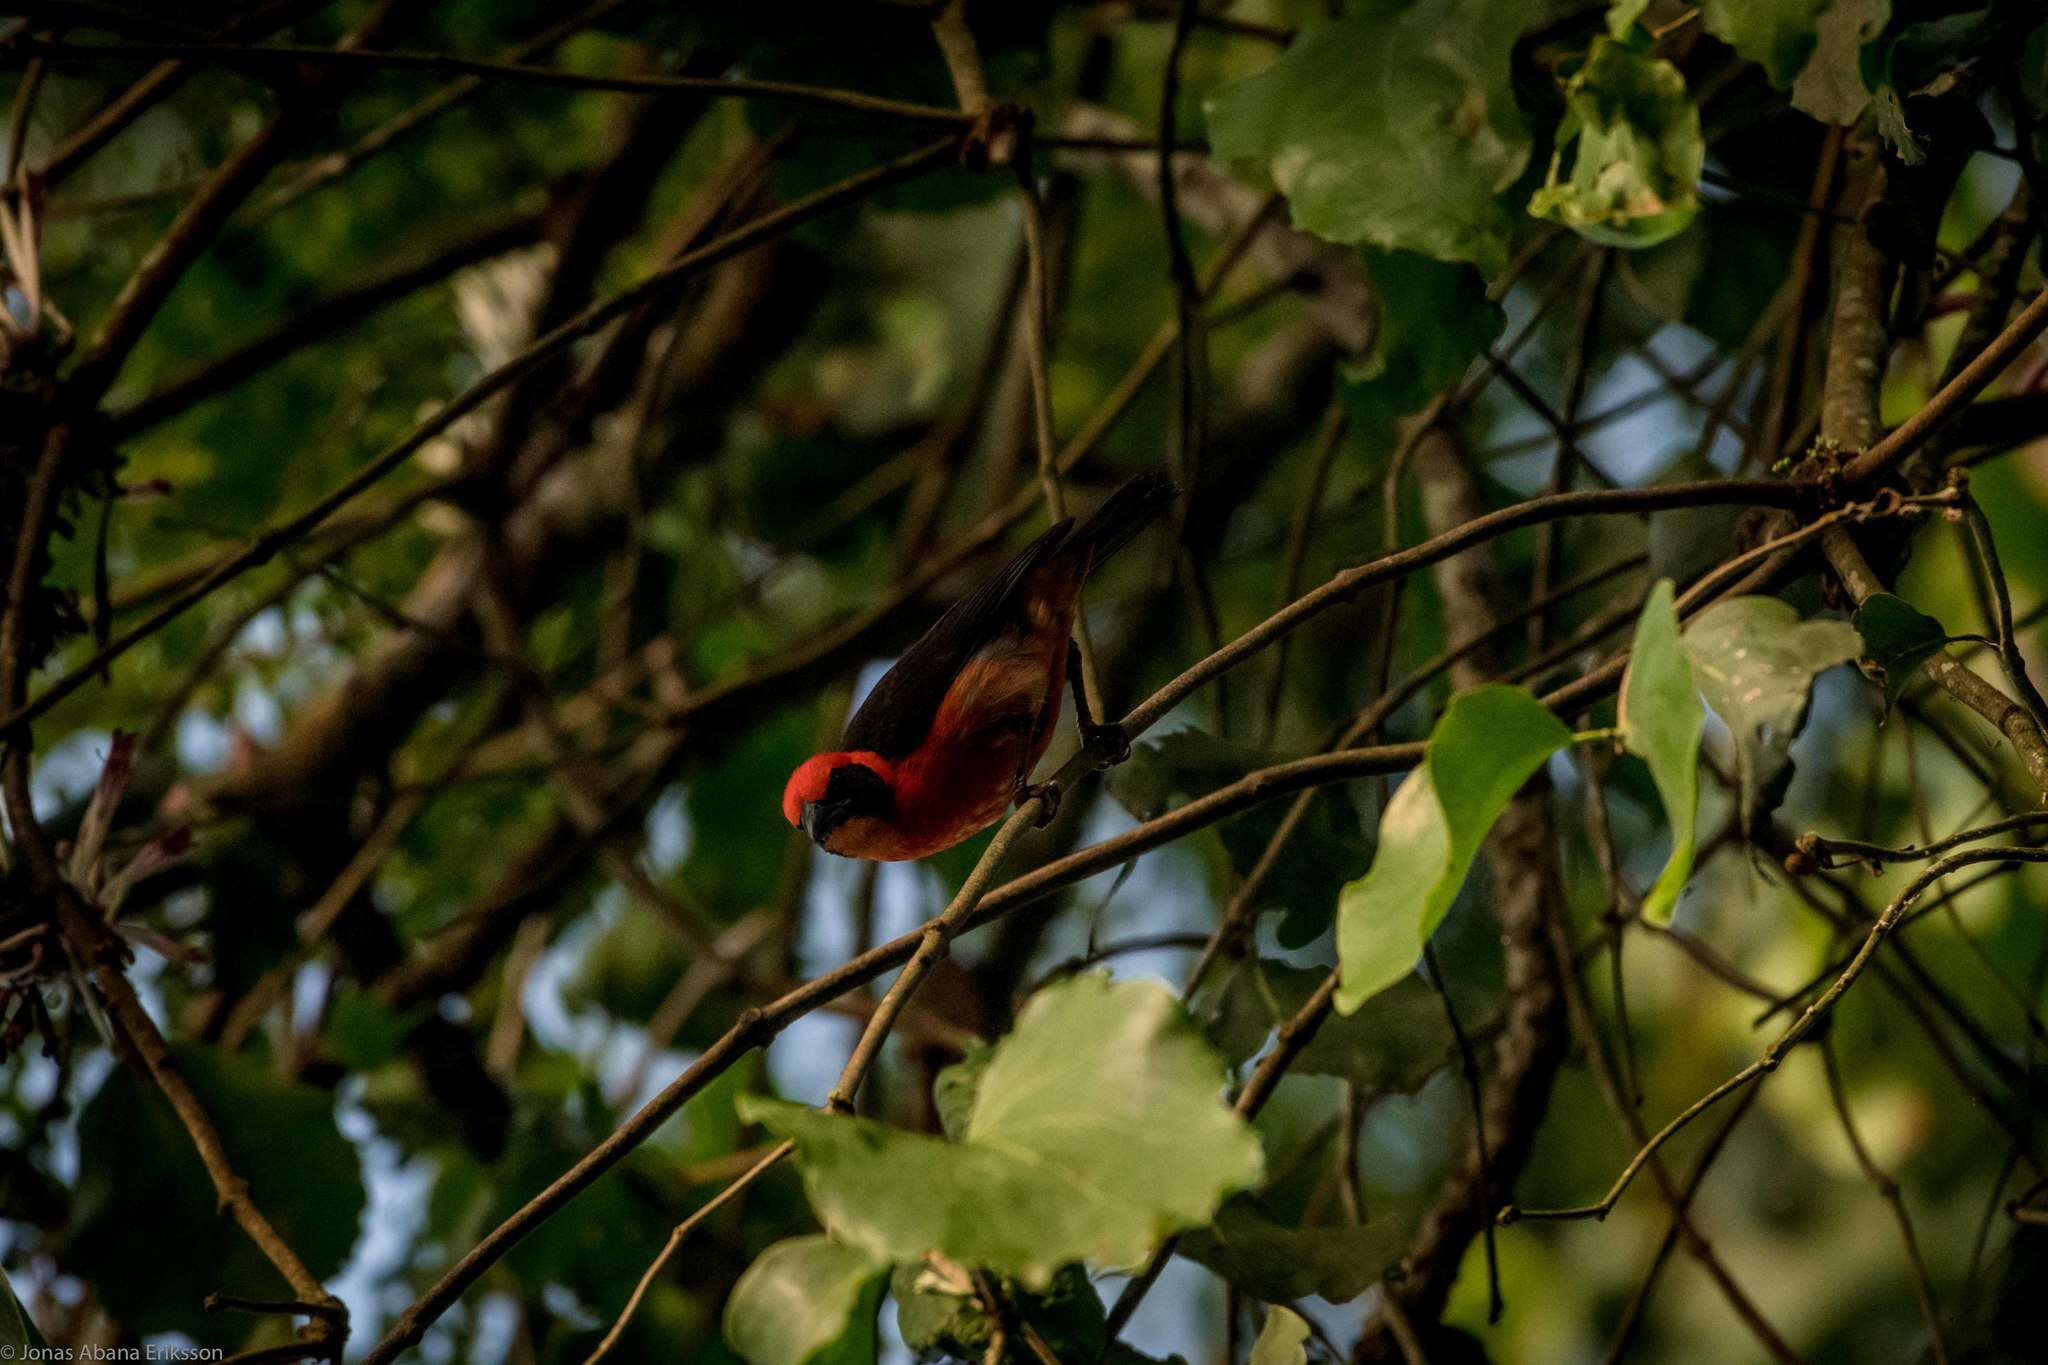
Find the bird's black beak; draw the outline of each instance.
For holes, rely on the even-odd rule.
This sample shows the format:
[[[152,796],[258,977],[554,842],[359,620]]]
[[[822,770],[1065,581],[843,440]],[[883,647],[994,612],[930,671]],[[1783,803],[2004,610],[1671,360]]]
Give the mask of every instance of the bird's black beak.
[[[847,814],[847,805],[844,801],[833,800],[804,803],[801,815],[801,827],[808,837],[822,846],[827,836],[843,822]]]

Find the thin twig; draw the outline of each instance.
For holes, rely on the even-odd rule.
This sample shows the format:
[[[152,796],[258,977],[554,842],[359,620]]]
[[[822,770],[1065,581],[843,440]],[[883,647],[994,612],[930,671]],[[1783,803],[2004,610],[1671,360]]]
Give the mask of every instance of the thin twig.
[[[1997,859],[2048,863],[2048,849],[1975,849],[1955,853],[1919,873],[1873,923],[1859,950],[1836,978],[1759,1057],[1687,1107],[1650,1138],[1625,1167],[1606,1195],[1593,1204],[1566,1208],[1532,1210],[1509,1204],[1498,1215],[1503,1225],[1525,1219],[1604,1219],[1645,1163],[1671,1137],[1721,1099],[1769,1074],[1780,1065],[1785,1054],[1808,1034],[1864,971],[1878,948],[1925,889],[1940,878],[1966,865]]]

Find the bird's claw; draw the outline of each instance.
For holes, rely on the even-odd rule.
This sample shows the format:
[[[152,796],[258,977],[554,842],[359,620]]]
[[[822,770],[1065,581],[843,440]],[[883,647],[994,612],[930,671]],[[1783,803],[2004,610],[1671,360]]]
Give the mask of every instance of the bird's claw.
[[[1060,806],[1061,793],[1057,785],[1051,783],[1039,784],[1024,783],[1018,789],[1017,804],[1021,806],[1034,800],[1040,802],[1040,809],[1034,821],[1034,828],[1043,829],[1050,825],[1056,817]]]
[[[1111,723],[1100,725],[1084,725],[1081,730],[1082,746],[1104,767],[1116,766],[1127,760],[1131,752],[1131,743],[1122,725]]]

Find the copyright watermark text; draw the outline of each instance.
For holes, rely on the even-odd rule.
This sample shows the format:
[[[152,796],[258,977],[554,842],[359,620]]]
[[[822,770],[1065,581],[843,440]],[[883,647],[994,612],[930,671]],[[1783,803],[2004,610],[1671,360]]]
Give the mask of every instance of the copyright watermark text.
[[[223,1360],[225,1353],[222,1348],[147,1344],[139,1346],[33,1346],[19,1347],[9,1344],[0,1344],[0,1362],[22,1361],[75,1362],[211,1362]]]

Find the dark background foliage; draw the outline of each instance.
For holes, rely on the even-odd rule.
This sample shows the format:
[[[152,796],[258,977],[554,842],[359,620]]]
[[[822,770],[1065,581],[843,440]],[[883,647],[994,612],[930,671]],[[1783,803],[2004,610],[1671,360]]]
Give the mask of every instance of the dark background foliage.
[[[788,1006],[793,991],[944,910],[989,843],[883,869],[823,857],[780,820],[780,789],[892,655],[1047,516],[1031,362],[1043,356],[1062,500],[1086,510],[1131,472],[1165,464],[1189,487],[1183,506],[1089,585],[1087,626],[1108,709],[1122,715],[1332,576],[1501,508],[1569,492],[1776,481],[1520,528],[1373,582],[1172,703],[1119,769],[1071,779],[1055,820],[1007,852],[979,926],[930,971],[860,1091],[859,1113],[912,1134],[960,1133],[983,1053],[1041,988],[1085,966],[1177,988],[1204,962],[1191,1012],[1251,1094],[1266,1176],[1188,1234],[1127,1325],[1131,1267],[1073,1264],[1042,1286],[913,1263],[814,1282],[818,1346],[755,1359],[1058,1358],[1241,1360],[1307,1359],[2008,1360],[2036,1352],[2043,1281],[2044,872],[2014,857],[1954,869],[1780,1067],[1679,1131],[1605,1218],[1487,1225],[1497,1210],[1585,1206],[1669,1119],[1755,1057],[1834,975],[1920,865],[1867,867],[1798,836],[1909,845],[2038,809],[2048,774],[2032,683],[2048,576],[2048,356],[2012,327],[2041,291],[2048,32],[2032,5],[1961,0],[1441,0],[687,4],[220,0],[175,8],[37,2],[0,19],[8,238],[0,361],[0,538],[14,571],[0,650],[8,825],[0,887],[0,1236],[12,1291],[51,1344],[192,1343],[310,1359],[340,1340],[321,1315],[206,1310],[204,1298],[307,1299],[246,1212],[348,1311],[347,1356],[415,1327],[423,1360],[583,1361],[625,1310],[673,1229],[775,1150],[742,1095],[822,1103],[891,978],[879,970]],[[1554,757],[1500,818],[1419,972],[1349,1016],[1321,1017],[1340,890],[1367,870],[1405,748],[1235,810],[1150,838],[1154,820],[1295,758],[1426,739],[1452,693],[1494,680],[1572,695],[1566,722],[1604,731],[1632,622],[1657,579],[1680,586],[1883,488],[1947,501],[1743,561],[1743,587],[1839,624],[1875,589],[1916,607],[1818,679],[1779,781],[1737,797],[1759,751],[1708,720],[1695,871],[1669,928],[1637,913],[1672,839],[1647,767],[1603,738]],[[779,1163],[706,1216],[644,1285],[612,1359],[737,1360],[728,1302],[765,1249],[820,1227],[795,1162]],[[457,1261],[683,1074],[704,1080],[610,1149],[616,1163],[447,1293]],[[2000,333],[2016,343],[1931,436],[1910,423]],[[1088,874],[1028,903],[1009,880],[1079,852]],[[1911,437],[1874,477],[1855,455],[1904,422]],[[1032,1222],[1032,1208],[965,1200],[961,1220]],[[1180,150],[1162,213],[1161,116]],[[1960,677],[1918,672],[1945,635]]]

